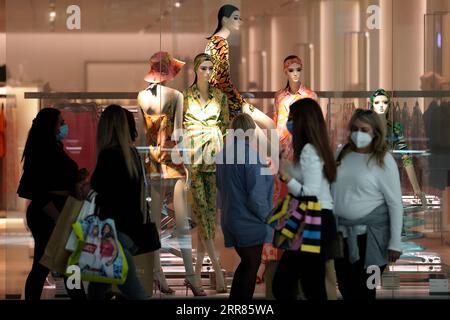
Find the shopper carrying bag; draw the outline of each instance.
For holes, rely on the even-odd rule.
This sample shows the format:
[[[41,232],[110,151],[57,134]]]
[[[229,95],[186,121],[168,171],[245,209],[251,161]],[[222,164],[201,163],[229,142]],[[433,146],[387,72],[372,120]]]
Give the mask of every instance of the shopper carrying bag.
[[[331,259],[330,252],[330,247],[336,236],[336,222],[332,211],[333,205],[330,189],[330,183],[334,181],[336,176],[336,166],[329,142],[326,125],[321,108],[315,100],[309,98],[305,98],[297,101],[291,105],[290,112],[286,126],[293,136],[294,163],[282,159],[279,172],[280,179],[286,183],[290,194],[284,201],[284,206],[279,213],[280,217],[284,215],[286,220],[278,221],[280,229],[276,234],[275,243],[286,247],[276,270],[273,281],[273,294],[277,300],[293,300],[297,298],[299,278],[306,300],[327,300],[326,280],[326,262]],[[289,209],[288,215],[284,212]],[[304,228],[302,233],[302,223]]]

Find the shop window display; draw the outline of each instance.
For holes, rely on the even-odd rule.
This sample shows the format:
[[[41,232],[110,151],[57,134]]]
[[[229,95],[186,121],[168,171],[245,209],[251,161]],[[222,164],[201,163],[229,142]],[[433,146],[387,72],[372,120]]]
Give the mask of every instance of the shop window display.
[[[66,29],[65,7],[57,1],[53,2],[56,15],[53,22],[49,21],[49,2],[31,0],[35,7],[23,8],[17,1],[8,0],[4,13],[8,18],[4,31],[8,50],[4,60],[0,53],[0,64],[8,64],[8,76],[3,109],[6,125],[4,132],[6,151],[2,164],[0,218],[24,220],[25,203],[15,196],[21,166],[20,156],[31,120],[42,107],[55,106],[63,112],[70,128],[65,147],[80,167],[94,168],[95,162],[95,127],[102,109],[110,103],[117,103],[134,112],[139,132],[138,148],[142,155],[151,150],[147,168],[152,179],[151,193],[153,213],[159,217],[163,247],[159,255],[162,274],[155,259],[155,286],[168,293],[175,289],[175,295],[186,295],[185,277],[195,274],[194,265],[199,264],[200,276],[197,280],[208,296],[216,294],[217,275],[213,267],[214,259],[208,253],[203,263],[197,262],[199,224],[192,206],[194,200],[186,190],[186,174],[183,166],[166,166],[164,152],[155,148],[171,140],[172,132],[162,134],[170,112],[175,127],[182,128],[182,92],[190,86],[195,76],[194,57],[200,52],[210,53],[213,66],[211,84],[228,95],[230,118],[241,112],[250,113],[261,129],[276,128],[281,138],[285,137],[284,109],[292,102],[276,93],[286,82],[286,74],[280,71],[280,63],[289,55],[298,56],[302,69],[301,86],[311,90],[298,90],[310,95],[315,93],[325,115],[333,151],[339,148],[347,135],[346,126],[355,108],[371,108],[370,95],[381,86],[391,95],[388,120],[402,125],[405,150],[390,149],[399,165],[404,203],[403,254],[400,260],[388,269],[400,277],[400,292],[407,292],[413,279],[427,287],[431,266],[434,274],[446,274],[449,248],[450,208],[448,125],[448,107],[450,94],[448,61],[450,2],[429,0],[406,1],[400,0],[368,2],[379,7],[381,14],[380,29],[366,27],[367,1],[358,0],[304,1],[283,1],[254,0],[222,2],[193,0],[179,1],[179,7],[169,0],[102,3],[80,2],[81,30]],[[103,62],[114,69],[114,63],[146,62],[153,52],[170,52],[171,56],[187,63],[166,83],[143,82],[144,68],[133,78],[137,66],[123,80],[113,71],[104,75],[101,86],[93,86],[85,68],[88,61]],[[22,242],[6,252],[7,297],[21,295],[20,278],[13,276],[16,268],[13,250],[28,260],[29,243]],[[229,285],[239,257],[223,247],[221,225],[216,218],[215,252],[224,274],[224,283]],[[175,108],[167,111],[162,93],[177,90]],[[266,297],[263,271],[261,267],[261,283],[257,286],[255,297]],[[363,36],[363,41],[347,43],[345,37],[353,32]],[[252,83],[258,84],[250,102],[247,91]],[[405,154],[410,156],[414,167],[401,164]],[[114,88],[115,92],[85,92],[97,88]],[[380,297],[391,297],[392,291],[382,288]],[[41,92],[25,99],[24,92]],[[173,149],[176,140],[161,148]],[[20,19],[19,13],[38,19]],[[269,247],[267,256],[277,256]],[[344,91],[355,87],[362,91]],[[177,125],[172,111],[178,115]],[[345,56],[349,51],[354,60]],[[18,230],[10,227],[11,235]],[[27,231],[22,227],[24,239]],[[433,24],[428,18],[433,14]]]

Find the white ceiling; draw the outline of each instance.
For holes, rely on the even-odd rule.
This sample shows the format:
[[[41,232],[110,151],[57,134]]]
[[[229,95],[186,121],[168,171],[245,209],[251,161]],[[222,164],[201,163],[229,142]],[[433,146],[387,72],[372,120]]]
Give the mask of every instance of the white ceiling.
[[[181,8],[174,8],[175,0],[0,0],[0,5],[6,1],[6,10],[0,10],[0,27],[6,11],[6,32],[66,32],[66,9],[69,5],[76,4],[81,7],[81,16],[82,32],[159,32],[160,30],[170,32],[204,32],[215,27],[218,8],[225,3],[235,4],[240,7],[244,22],[251,23],[251,17],[265,15],[297,15],[302,13],[311,0],[231,0],[227,1],[215,0],[180,0]],[[50,3],[54,3],[56,17],[53,27],[49,19]],[[161,22],[161,16],[165,16]]]

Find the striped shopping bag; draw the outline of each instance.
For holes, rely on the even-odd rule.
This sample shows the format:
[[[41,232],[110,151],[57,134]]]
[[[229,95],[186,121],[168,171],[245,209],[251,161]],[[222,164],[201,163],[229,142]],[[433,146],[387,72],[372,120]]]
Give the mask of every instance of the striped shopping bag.
[[[296,197],[289,194],[282,199],[278,205],[269,216],[267,222],[274,230],[273,246],[277,248],[291,250],[299,250],[305,252],[316,253],[320,253],[321,227],[321,207],[316,196],[304,196]]]

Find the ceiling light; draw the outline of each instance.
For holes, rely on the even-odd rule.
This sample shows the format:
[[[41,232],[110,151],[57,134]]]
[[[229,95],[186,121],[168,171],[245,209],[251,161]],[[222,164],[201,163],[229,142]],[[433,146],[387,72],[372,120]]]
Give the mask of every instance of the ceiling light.
[[[174,3],[174,5],[176,8],[180,8],[181,6],[181,2],[177,1]]]

